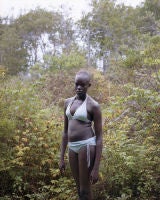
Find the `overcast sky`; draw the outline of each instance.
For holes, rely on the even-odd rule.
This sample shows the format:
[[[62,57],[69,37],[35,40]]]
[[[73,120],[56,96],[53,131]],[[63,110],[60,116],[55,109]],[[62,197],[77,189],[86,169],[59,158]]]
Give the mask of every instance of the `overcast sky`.
[[[4,17],[10,15],[8,16],[14,15],[12,16],[16,17],[21,13],[25,13],[31,9],[34,9],[39,6],[40,8],[44,8],[50,10],[55,10],[59,9],[61,5],[62,5],[65,10],[69,14],[76,20],[80,18],[82,13],[82,12],[86,12],[89,11],[89,2],[92,0],[0,0],[0,16]],[[144,1],[145,0],[117,0],[118,3],[123,3],[126,5],[130,5],[135,7],[137,5]]]

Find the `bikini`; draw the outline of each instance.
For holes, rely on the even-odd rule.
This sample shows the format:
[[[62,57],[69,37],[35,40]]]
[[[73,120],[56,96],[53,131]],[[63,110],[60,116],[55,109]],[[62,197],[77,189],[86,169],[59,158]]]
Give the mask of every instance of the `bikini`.
[[[82,104],[78,107],[73,115],[72,115],[70,111],[71,105],[72,105],[74,100],[75,100],[75,97],[72,98],[74,99],[72,99],[67,107],[66,111],[66,115],[68,118],[68,120],[78,120],[88,123],[92,123],[90,122],[92,121],[88,120],[87,115],[87,105],[86,107],[87,101],[88,96],[87,94],[86,98]],[[90,165],[90,145],[92,145],[96,146],[96,136],[92,137],[88,139],[74,142],[68,142],[69,149],[73,150],[75,153],[79,153],[80,149],[85,146],[87,146],[87,160],[88,168]]]

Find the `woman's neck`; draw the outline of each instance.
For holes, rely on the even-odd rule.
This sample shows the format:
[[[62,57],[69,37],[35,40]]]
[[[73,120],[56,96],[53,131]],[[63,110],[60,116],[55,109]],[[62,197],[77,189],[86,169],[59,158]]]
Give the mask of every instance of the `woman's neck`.
[[[76,99],[79,100],[80,100],[84,101],[86,98],[87,94],[83,94],[85,95],[76,95]]]

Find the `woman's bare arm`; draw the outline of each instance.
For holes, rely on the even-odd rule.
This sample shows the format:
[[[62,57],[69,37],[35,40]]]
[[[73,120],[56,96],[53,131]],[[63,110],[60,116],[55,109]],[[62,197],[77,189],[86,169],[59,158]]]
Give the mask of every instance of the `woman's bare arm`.
[[[61,149],[60,160],[60,164],[59,168],[60,166],[60,170],[62,173],[65,169],[64,157],[66,149],[68,142],[68,119],[65,113],[66,111],[67,106],[67,102],[66,100],[64,107],[64,129],[62,135]]]
[[[100,162],[102,151],[102,116],[99,104],[98,103],[93,106],[93,115],[94,127],[96,138],[96,152],[94,165],[91,173],[91,182],[93,183],[97,182],[98,178],[98,175]]]

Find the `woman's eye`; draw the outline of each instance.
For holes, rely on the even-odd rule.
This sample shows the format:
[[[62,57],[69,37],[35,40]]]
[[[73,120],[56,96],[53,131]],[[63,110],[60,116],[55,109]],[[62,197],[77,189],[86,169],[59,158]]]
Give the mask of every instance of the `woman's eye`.
[[[84,87],[84,84],[80,84],[76,83],[75,85],[76,87],[79,86]]]

